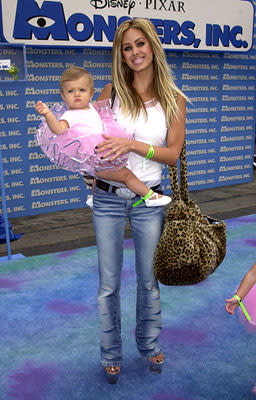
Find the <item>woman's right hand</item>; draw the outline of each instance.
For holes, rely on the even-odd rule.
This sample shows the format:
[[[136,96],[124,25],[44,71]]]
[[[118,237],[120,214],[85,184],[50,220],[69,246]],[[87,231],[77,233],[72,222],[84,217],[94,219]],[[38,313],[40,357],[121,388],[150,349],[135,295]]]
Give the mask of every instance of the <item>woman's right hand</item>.
[[[131,139],[121,138],[122,137],[111,136],[103,134],[102,136],[103,136],[105,140],[101,143],[97,145],[96,153],[100,153],[104,151],[108,151],[101,157],[104,159],[111,157],[110,159],[111,161],[116,159],[121,155],[129,152],[132,151],[134,144],[135,141]]]

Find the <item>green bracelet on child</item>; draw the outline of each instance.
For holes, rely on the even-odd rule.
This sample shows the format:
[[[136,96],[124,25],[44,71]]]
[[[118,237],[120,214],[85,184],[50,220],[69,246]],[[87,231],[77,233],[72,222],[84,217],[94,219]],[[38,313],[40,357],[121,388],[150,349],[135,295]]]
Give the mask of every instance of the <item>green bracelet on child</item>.
[[[243,311],[248,321],[252,320],[251,319],[250,315],[249,315],[244,306],[242,302],[240,297],[237,295],[232,296],[237,300]]]
[[[132,206],[133,208],[140,204],[144,201],[148,199],[153,193],[153,191],[151,188],[148,193],[143,197],[137,201],[138,202],[132,204]]]
[[[151,143],[149,146],[149,148],[148,152],[145,157],[147,159],[152,159],[154,155],[154,149]]]

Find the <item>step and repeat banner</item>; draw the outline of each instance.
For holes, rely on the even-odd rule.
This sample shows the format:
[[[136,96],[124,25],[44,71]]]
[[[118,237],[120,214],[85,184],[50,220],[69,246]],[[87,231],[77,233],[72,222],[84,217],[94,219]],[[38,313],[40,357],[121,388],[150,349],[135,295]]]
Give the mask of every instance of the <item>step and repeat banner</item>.
[[[154,24],[166,52],[167,59],[178,85],[191,100],[187,112],[187,159],[190,191],[252,181],[255,134],[256,41],[254,28],[255,2],[244,0],[186,0],[182,1],[160,0],[93,0],[85,2],[81,0],[44,1],[37,0],[1,0],[0,51],[0,141],[4,172],[6,198],[9,218],[83,207],[90,189],[85,186],[80,175],[60,169],[49,161],[37,145],[34,135],[40,123],[40,116],[34,111],[35,103],[40,99],[50,106],[61,101],[59,89],[59,78],[63,71],[73,65],[85,67],[93,75],[96,91],[95,100],[105,84],[111,81],[111,48],[116,27],[126,19],[143,16],[149,18]],[[168,169],[163,168],[163,187],[166,192],[170,192]],[[18,69],[17,74],[10,74],[7,69],[14,64]]]

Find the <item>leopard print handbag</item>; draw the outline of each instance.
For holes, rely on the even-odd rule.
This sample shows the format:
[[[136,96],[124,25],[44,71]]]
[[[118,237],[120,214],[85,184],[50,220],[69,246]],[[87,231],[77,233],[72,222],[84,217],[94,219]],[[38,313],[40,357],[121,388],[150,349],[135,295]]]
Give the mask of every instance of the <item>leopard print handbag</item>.
[[[173,167],[169,167],[170,180],[172,191],[172,201],[166,214],[163,231],[155,252],[153,266],[155,275],[159,282],[168,286],[189,285],[201,282],[214,272],[224,259],[226,252],[226,226],[224,222],[201,214],[200,209],[189,196],[187,178],[186,151],[186,144],[184,143],[180,157],[180,185],[178,178],[178,171],[177,166]]]

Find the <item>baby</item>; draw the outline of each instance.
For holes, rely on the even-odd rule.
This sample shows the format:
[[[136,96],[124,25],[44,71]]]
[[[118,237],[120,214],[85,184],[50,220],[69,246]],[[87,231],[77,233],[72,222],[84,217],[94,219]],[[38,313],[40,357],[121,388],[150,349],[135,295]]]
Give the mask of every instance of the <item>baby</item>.
[[[131,205],[134,206],[144,201],[147,207],[158,206],[162,206],[168,204],[171,200],[170,196],[165,196],[155,192],[143,183],[126,167],[127,155],[123,155],[114,160],[110,160],[104,157],[104,153],[97,154],[95,150],[98,144],[105,140],[102,134],[107,134],[113,136],[127,137],[131,140],[124,129],[121,128],[114,119],[110,107],[109,102],[104,101],[102,108],[102,116],[107,109],[103,118],[90,103],[94,94],[94,86],[93,79],[90,73],[83,68],[79,67],[73,67],[64,71],[60,80],[60,86],[62,99],[68,105],[68,110],[58,119],[45,103],[38,101],[35,108],[37,112],[45,117],[47,129],[40,129],[37,138],[43,150],[51,160],[63,168],[69,169],[74,171],[74,161],[77,166],[76,170],[82,174],[85,172],[98,178],[109,181],[113,181],[123,183],[128,189],[141,197],[141,200]],[[146,158],[150,159],[153,155],[154,151],[151,145],[149,145],[149,151]],[[98,109],[101,101],[94,104]],[[92,205],[89,200],[90,207]]]

